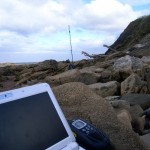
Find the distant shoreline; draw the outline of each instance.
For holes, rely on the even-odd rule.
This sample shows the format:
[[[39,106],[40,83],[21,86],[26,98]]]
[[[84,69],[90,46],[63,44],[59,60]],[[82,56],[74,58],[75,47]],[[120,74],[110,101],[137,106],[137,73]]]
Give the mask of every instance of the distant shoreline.
[[[0,67],[10,66],[17,65],[30,65],[40,63],[38,62],[27,62],[13,63],[8,62],[4,63],[0,63]]]
[[[39,62],[23,62],[19,63],[14,63],[12,64],[19,65],[25,65],[28,64],[26,65],[31,64],[37,64]]]

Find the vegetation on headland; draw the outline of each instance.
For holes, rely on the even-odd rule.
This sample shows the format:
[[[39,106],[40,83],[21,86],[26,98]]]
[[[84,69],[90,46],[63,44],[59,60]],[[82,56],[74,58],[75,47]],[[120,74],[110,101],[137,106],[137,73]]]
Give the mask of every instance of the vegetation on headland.
[[[146,15],[148,16],[143,16],[131,22],[127,27],[121,34],[117,40],[111,45],[111,48],[116,49],[118,51],[122,51],[130,48],[141,41],[146,35],[150,34],[150,15]],[[109,48],[108,51],[107,50],[106,54],[112,53],[112,52]]]

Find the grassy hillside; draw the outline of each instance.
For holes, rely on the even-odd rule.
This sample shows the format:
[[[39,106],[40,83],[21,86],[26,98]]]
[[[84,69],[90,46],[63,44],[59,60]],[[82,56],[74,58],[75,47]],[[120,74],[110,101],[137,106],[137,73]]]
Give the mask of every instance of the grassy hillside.
[[[131,47],[135,45],[136,43],[137,45],[139,41],[147,35],[150,34],[150,15],[146,16],[144,16],[135,20],[136,21],[131,22],[127,27],[121,34],[117,40],[115,41],[113,45],[110,46],[118,51],[122,51]],[[107,54],[112,53],[110,49],[107,49],[109,50],[105,53]]]

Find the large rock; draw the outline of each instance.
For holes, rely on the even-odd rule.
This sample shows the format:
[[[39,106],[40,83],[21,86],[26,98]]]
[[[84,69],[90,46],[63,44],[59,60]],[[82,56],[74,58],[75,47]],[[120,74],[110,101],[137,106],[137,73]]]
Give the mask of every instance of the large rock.
[[[12,66],[6,66],[4,67],[0,67],[0,75],[7,76],[11,76],[15,74],[14,69],[14,67]]]
[[[85,120],[89,121],[98,128],[103,131],[107,133],[110,138],[111,141],[115,148],[115,150],[145,150],[144,146],[141,142],[138,136],[130,129],[121,123],[117,118],[117,117],[110,104],[102,98],[94,93],[94,92],[85,85],[81,83],[68,83],[63,85],[53,88],[53,90],[59,103],[60,104],[65,115],[67,119],[81,118]]]
[[[135,120],[132,120],[132,126],[134,131],[140,135],[143,135],[144,131],[144,127],[146,122],[145,121],[145,116],[140,116],[142,117],[135,118]]]
[[[145,79],[147,83],[147,86],[150,94],[150,69],[146,69],[148,70],[145,72]]]
[[[16,75],[16,81],[15,79],[16,83],[16,86],[22,86],[24,84],[31,85],[39,82],[43,80],[41,79],[44,79],[48,72],[49,71],[42,71],[36,72],[34,73],[29,71],[29,72],[23,74],[17,77]]]
[[[98,82],[101,76],[99,72],[98,74],[97,71],[98,68],[94,66],[89,66],[91,67],[86,67],[82,69],[80,69],[80,74],[76,77],[75,81],[77,82],[81,82],[87,84],[87,85],[92,84]]]
[[[145,63],[149,65],[150,65],[150,56],[143,56],[141,59],[143,63]]]
[[[93,73],[99,82],[107,82],[111,80],[111,76],[112,72],[110,70],[106,70],[106,69],[93,66],[89,67],[86,68],[88,69],[85,68],[79,71],[82,73],[85,73],[86,70],[86,73]],[[90,68],[91,70],[92,71],[89,70]]]
[[[99,61],[95,64],[95,65],[99,67],[100,68],[105,68],[105,69],[109,68],[113,65],[115,60],[108,60],[103,62]]]
[[[150,107],[150,94],[127,94],[123,96],[122,95],[121,99],[124,100],[128,101],[130,104],[131,105],[136,105],[137,104],[141,106],[143,110],[144,110]]]
[[[136,105],[131,106],[129,110],[132,118],[132,120],[134,120],[139,117],[142,116],[143,112],[143,110],[140,105],[136,104]]]
[[[97,68],[98,67],[90,66],[92,67],[88,67],[78,70],[80,69],[74,69],[66,71],[62,73],[58,74],[54,76],[49,76],[45,78],[46,82],[50,83],[51,85],[55,85],[55,86],[70,82],[81,82],[87,84],[92,84],[98,82],[100,78],[100,73],[95,73],[95,72]]]
[[[103,70],[105,71],[101,72],[101,76],[100,77],[99,82],[103,82],[103,83],[111,81],[111,77],[112,73],[110,70]]]
[[[116,100],[114,101],[110,101],[110,105],[111,104],[113,108],[122,109],[130,110],[128,109],[130,109],[130,105],[129,102],[128,102],[124,100]]]
[[[131,129],[132,129],[132,127],[131,123],[132,119],[130,113],[125,109],[123,109],[117,112],[117,116],[120,121],[121,122],[126,126]]]
[[[58,64],[56,60],[45,60],[45,61],[39,63],[34,67],[34,71],[36,72],[39,71],[50,70],[48,71],[53,72],[57,70],[58,68]]]
[[[77,76],[80,75],[80,71],[77,69],[71,69],[73,70],[69,70],[65,72],[58,74],[54,76],[48,76],[45,78],[46,82],[47,82],[51,85],[53,86],[57,86],[62,84],[70,82],[74,82]]]
[[[75,64],[76,68],[81,69],[85,67],[93,66],[95,64],[94,60],[90,59],[86,60],[87,59],[82,59],[82,60],[74,62],[74,66]]]
[[[111,82],[103,83],[97,83],[89,85],[89,86],[94,92],[103,97],[111,96],[116,95],[118,95],[120,92],[119,87],[120,89],[120,84],[116,81],[109,81]]]
[[[127,93],[148,93],[148,90],[145,82],[140,79],[140,78],[137,74],[133,74],[131,75],[125,80],[121,83],[121,94],[123,95]]]
[[[119,77],[117,78],[121,78],[124,79],[133,73],[137,72],[137,73],[141,74],[143,70],[143,65],[142,61],[138,58],[129,56],[128,54],[127,56],[123,57],[120,58],[115,61],[113,67],[113,69],[114,73],[113,71],[114,76],[118,75]]]
[[[143,142],[147,145],[148,149],[150,149],[150,133],[145,135],[144,135],[140,137]]]

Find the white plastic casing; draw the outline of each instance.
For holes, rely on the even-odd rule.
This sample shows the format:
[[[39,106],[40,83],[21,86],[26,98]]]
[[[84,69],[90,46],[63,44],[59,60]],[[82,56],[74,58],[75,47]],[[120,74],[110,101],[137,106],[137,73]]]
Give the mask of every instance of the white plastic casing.
[[[54,95],[50,87],[47,83],[40,83],[42,84],[38,84],[31,86],[21,88],[0,93],[0,104],[5,103],[22,98],[34,95],[45,92],[47,92],[51,98],[52,101],[63,124],[69,136],[58,143],[46,149],[47,150],[60,150],[67,146],[69,144],[67,143],[72,143],[72,142],[76,143],[75,141],[75,137],[74,137],[72,132],[64,115]],[[78,148],[78,144],[75,144],[73,147],[76,145],[77,145]],[[75,150],[77,149],[72,149]]]

